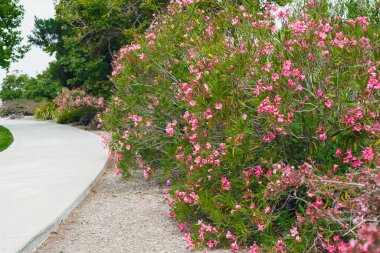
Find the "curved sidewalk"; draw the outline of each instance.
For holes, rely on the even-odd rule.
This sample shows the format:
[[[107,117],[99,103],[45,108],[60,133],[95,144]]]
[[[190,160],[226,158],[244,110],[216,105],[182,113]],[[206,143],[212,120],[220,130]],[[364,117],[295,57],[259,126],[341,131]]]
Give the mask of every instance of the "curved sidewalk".
[[[68,126],[45,122],[40,122],[32,120],[16,120],[0,119],[0,124],[11,130],[14,137],[14,143],[6,150],[0,153],[0,252],[30,252],[45,239],[87,194],[107,163],[107,151],[101,147],[101,141],[98,135]]]

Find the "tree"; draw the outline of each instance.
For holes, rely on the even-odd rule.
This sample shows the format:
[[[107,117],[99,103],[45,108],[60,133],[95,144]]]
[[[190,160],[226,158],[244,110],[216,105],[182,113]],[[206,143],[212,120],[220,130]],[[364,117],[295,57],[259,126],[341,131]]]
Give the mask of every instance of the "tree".
[[[52,100],[57,94],[59,87],[58,82],[51,79],[52,73],[51,75],[52,68],[50,67],[40,74],[35,78],[29,76],[25,74],[14,73],[7,76],[3,81],[1,86],[0,97],[4,101],[17,99],[24,98],[36,101]]]
[[[26,83],[23,92],[23,98],[29,99],[37,101],[42,101],[47,100],[49,101],[55,98],[60,88],[61,88],[58,81],[52,80],[52,73],[54,64],[51,64],[45,71],[35,77],[37,78],[30,78],[30,81]]]
[[[15,74],[11,74],[6,77],[3,81],[2,86],[1,84],[0,98],[5,101],[10,100],[21,98],[22,98],[25,85],[29,82],[30,82],[30,78],[27,75],[23,74],[19,75],[16,72]]]
[[[42,48],[46,52],[51,55],[57,52],[61,53],[63,49],[62,30],[62,24],[53,18],[45,19],[40,19],[35,16],[35,27],[33,31],[31,36],[28,36],[29,41],[33,44]]]
[[[34,44],[43,48],[43,50],[51,54],[55,53],[57,60],[55,64],[56,75],[59,79],[62,85],[71,89],[81,87],[96,95],[108,95],[112,87],[109,77],[111,73],[114,56],[122,46],[131,42],[135,35],[140,33],[149,27],[153,18],[153,14],[166,7],[168,0],[73,0],[69,1],[61,0],[56,6],[56,18],[46,20],[36,19],[33,34],[28,40]]]
[[[20,44],[22,40],[21,33],[18,29],[20,27],[23,16],[24,11],[21,5],[19,5],[18,0],[2,0],[0,3],[0,67],[5,69],[9,68],[11,62],[21,58],[25,54],[28,49],[28,46],[21,46]]]

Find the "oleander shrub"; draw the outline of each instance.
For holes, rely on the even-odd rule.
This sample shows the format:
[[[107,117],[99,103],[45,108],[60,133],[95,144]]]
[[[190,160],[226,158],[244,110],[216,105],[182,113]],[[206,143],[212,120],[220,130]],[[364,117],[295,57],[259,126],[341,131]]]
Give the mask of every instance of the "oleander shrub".
[[[34,118],[38,119],[39,120],[52,120],[56,118],[57,114],[57,108],[58,108],[56,104],[52,102],[44,104],[43,104],[37,107],[37,108],[34,114]]]
[[[116,87],[114,96],[101,118],[103,125],[113,133],[108,145],[119,163],[116,172],[128,177],[130,169],[144,167],[146,179],[154,175],[166,180],[169,205],[172,209],[169,215],[179,222],[179,229],[185,233],[188,248],[217,248],[246,249],[250,252],[379,252],[380,162],[379,145],[380,127],[379,114],[380,64],[379,23],[370,16],[334,15],[332,6],[326,1],[306,1],[305,5],[282,8],[274,4],[261,4],[257,1],[215,1],[177,0],[168,5],[167,14],[158,16],[150,30],[130,45],[122,49],[114,64],[113,80]]]
[[[59,96],[55,100],[56,105],[58,106],[57,113],[57,123],[63,124],[74,123],[81,125],[87,126],[91,123],[96,125],[97,119],[97,115],[103,111],[105,105],[105,101],[103,98],[99,98],[89,95],[84,91],[80,89],[69,90],[64,88]]]
[[[35,100],[21,99],[15,99],[13,100],[5,101],[0,108],[0,116],[2,117],[6,117],[11,115],[18,116],[33,116],[35,111],[42,103],[34,101]]]

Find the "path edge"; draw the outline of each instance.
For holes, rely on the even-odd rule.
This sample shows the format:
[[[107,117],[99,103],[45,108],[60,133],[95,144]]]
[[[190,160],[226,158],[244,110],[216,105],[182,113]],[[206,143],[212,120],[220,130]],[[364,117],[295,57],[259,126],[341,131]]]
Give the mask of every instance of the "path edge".
[[[74,209],[78,207],[88,195],[99,180],[104,173],[111,161],[111,159],[107,159],[102,168],[98,174],[91,183],[75,200],[70,206],[66,208],[62,214],[54,221],[51,224],[41,231],[32,239],[21,248],[17,253],[30,253],[35,251],[50,235],[53,232],[58,228],[63,221],[67,219]]]

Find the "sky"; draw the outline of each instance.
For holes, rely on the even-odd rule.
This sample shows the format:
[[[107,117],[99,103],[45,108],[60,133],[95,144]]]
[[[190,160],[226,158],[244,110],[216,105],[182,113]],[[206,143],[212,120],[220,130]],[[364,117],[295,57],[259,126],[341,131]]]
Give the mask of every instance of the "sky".
[[[22,35],[25,43],[27,39],[27,35],[31,34],[34,26],[34,17],[36,16],[40,18],[47,18],[54,17],[54,0],[20,0],[20,4],[24,6],[25,13],[21,28]],[[51,61],[55,59],[37,47],[32,47],[30,51],[25,55],[25,57],[17,62],[11,64],[10,72],[17,70],[23,73],[27,74],[31,76],[36,76],[37,73],[41,73],[49,65],[47,64]],[[6,76],[6,72],[0,68],[0,82]]]

